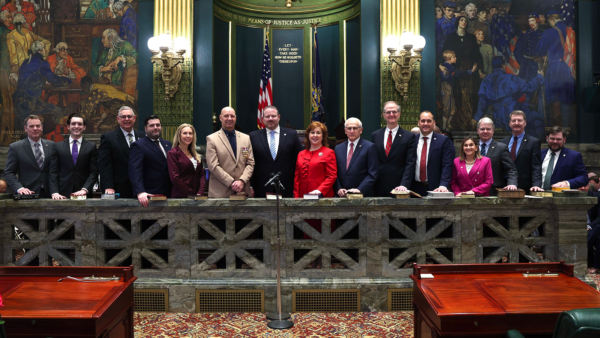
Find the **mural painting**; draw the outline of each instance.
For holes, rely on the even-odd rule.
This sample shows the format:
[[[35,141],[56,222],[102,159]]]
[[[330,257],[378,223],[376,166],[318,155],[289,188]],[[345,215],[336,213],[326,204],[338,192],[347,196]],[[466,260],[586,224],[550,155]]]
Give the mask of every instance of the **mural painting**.
[[[66,132],[66,118],[70,113],[78,112],[84,115],[87,125],[86,133],[100,133],[116,128],[118,124],[116,117],[119,107],[126,105],[137,111],[138,41],[137,0],[0,0],[0,145],[7,145],[24,137],[23,121],[30,113],[42,116],[45,138],[59,142]]]
[[[574,0],[509,0],[487,1],[477,0],[469,1],[455,0],[437,2],[435,10],[437,69],[437,124],[445,131],[472,131],[476,129],[476,121],[485,116],[492,118],[497,128],[509,131],[508,114],[514,110],[522,110],[527,114],[527,132],[543,139],[545,129],[558,124],[573,132],[576,124],[575,87],[576,65],[574,19]]]

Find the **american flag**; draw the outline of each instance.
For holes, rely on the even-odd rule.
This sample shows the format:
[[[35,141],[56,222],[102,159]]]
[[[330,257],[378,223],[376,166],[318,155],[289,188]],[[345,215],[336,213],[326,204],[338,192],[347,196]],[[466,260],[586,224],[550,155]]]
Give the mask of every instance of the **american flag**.
[[[259,129],[263,129],[265,127],[263,123],[263,116],[264,108],[273,104],[272,83],[271,74],[270,57],[268,41],[268,30],[265,36],[265,45],[263,57],[263,62],[262,73],[260,82],[259,101],[258,105],[257,124]]]
[[[565,52],[564,59],[565,63],[569,66],[571,70],[572,76],[576,78],[576,34],[574,30],[575,11],[574,4],[574,0],[563,0],[560,12],[561,18],[565,23],[566,27],[567,25],[565,40]]]
[[[563,19],[567,27],[572,27],[574,24],[575,15],[574,0],[563,0],[560,11],[561,17]]]

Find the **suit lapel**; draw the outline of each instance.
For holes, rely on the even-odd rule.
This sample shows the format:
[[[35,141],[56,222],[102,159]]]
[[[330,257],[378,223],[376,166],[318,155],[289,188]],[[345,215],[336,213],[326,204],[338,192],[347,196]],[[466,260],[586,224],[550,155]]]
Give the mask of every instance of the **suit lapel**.
[[[260,131],[260,132],[262,135],[260,136],[261,142],[261,143],[266,150],[269,155],[270,155],[270,150],[268,142],[269,134],[266,128],[265,128]],[[273,160],[272,156],[268,156],[272,162]],[[278,155],[280,154],[276,154],[276,158]],[[281,145],[281,140],[280,143]]]
[[[117,141],[121,146],[127,155],[128,156],[129,156],[130,150],[130,148],[127,141],[124,136],[122,131],[119,127],[117,130]],[[135,135],[135,132],[132,131],[134,135]]]
[[[354,152],[352,156],[351,161],[348,167],[347,171],[349,171],[359,154],[362,147],[363,140],[362,137],[356,145],[355,143]],[[346,143],[346,150],[348,145],[348,140]]]
[[[26,138],[22,144],[23,146],[24,151],[29,155],[32,161],[35,165],[38,169],[40,167],[37,165],[37,161],[35,158],[35,156],[31,147],[31,145],[28,138]],[[46,156],[47,158],[47,155]]]
[[[563,148],[560,154],[556,160],[556,163],[553,169],[553,173],[552,177],[556,173],[562,164],[564,159],[568,156],[567,155],[568,150],[565,148]],[[550,151],[550,149],[547,150]]]
[[[241,154],[243,157],[241,150],[241,136],[239,132],[237,132],[235,133],[236,137],[236,152],[237,158],[235,158],[236,162],[240,157]]]
[[[528,136],[525,134],[523,138],[522,142],[516,155],[515,160],[517,159],[525,147],[528,143]]]
[[[66,156],[68,160],[67,161],[69,164],[69,166],[72,170],[76,165],[77,164],[73,164],[72,157],[72,155],[69,148],[70,144],[69,139],[64,140],[66,141],[61,142],[61,144],[57,144],[57,146],[64,148],[62,149],[65,153],[65,157]],[[82,154],[83,143],[82,141],[82,145],[81,145],[78,150],[78,154]]]
[[[52,154],[50,152],[50,148],[47,140],[41,139],[40,141],[41,145],[44,149],[43,148],[44,156],[44,166],[43,164],[44,169],[49,167],[50,158]]]
[[[166,154],[167,153],[171,150],[171,146],[166,140],[162,139],[160,139],[160,142]],[[166,160],[166,157],[164,153],[163,156]]]
[[[460,166],[460,173],[465,179],[470,180],[469,175],[466,168],[466,161],[461,161],[459,162]]]
[[[236,161],[236,157],[234,155],[229,141],[223,130],[220,130],[218,133],[218,137],[219,137],[221,141],[225,146],[234,160],[235,161]]]
[[[432,132],[430,135],[431,135],[431,140],[428,149],[428,164],[432,154],[432,150],[436,144],[437,143],[436,138],[437,140],[436,134]]]
[[[152,140],[148,138],[147,142],[146,143],[149,148],[159,156],[159,158],[163,158],[165,157],[162,151]]]
[[[469,173],[468,173],[470,181],[472,182],[476,175],[481,165],[482,160],[481,159],[477,159],[474,164]]]
[[[485,156],[489,158],[493,155],[496,147],[497,142],[493,140],[490,143]]]
[[[385,147],[383,144],[383,138],[385,134],[385,127],[384,129],[380,129],[375,135],[373,139],[374,143],[375,143],[375,147],[379,153],[378,156],[385,158]]]
[[[283,130],[283,128],[280,128],[279,143],[277,152],[276,156],[276,160],[279,157],[282,151],[279,150],[284,149],[283,147],[285,143],[286,139],[286,134]],[[269,151],[270,153],[270,150]]]

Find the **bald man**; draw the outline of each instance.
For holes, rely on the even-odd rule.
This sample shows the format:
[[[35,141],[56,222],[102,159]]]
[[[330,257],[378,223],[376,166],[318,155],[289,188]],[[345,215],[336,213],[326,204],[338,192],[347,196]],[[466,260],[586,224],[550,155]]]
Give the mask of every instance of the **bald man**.
[[[4,180],[0,180],[0,193],[5,193],[7,188],[7,184]]]
[[[228,198],[230,195],[241,192],[245,192],[251,197],[250,179],[254,169],[254,159],[251,142],[248,135],[235,130],[236,114],[233,108],[229,107],[223,108],[219,117],[222,125],[222,129],[206,137],[207,143],[206,155],[207,161],[207,167],[210,172],[209,189],[208,198]]]

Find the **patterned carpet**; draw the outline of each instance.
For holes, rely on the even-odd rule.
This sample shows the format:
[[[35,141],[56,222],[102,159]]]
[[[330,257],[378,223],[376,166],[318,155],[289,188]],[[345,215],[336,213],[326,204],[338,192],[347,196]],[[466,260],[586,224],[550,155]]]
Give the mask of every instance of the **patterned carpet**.
[[[224,338],[260,337],[271,338],[305,337],[310,338],[332,337],[347,338],[372,338],[386,337],[401,338],[413,336],[413,312],[365,312],[361,313],[296,313],[291,315],[295,326],[288,330],[273,330],[267,327],[267,321],[264,314],[250,313],[232,313],[210,314],[182,313],[135,313],[134,317],[136,338],[165,337]]]

